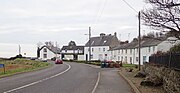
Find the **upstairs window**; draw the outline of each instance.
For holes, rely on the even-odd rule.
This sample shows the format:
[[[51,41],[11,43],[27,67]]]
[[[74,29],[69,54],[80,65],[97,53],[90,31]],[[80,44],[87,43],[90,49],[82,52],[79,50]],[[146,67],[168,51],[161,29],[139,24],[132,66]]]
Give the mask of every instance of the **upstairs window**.
[[[48,49],[44,48],[43,52],[47,52],[47,50]]]
[[[153,46],[153,52],[155,52],[155,46]]]
[[[151,51],[151,47],[150,46],[148,50],[149,50],[150,53]]]
[[[92,53],[94,50],[94,48],[92,48]]]
[[[105,48],[103,48],[104,53],[105,52]]]

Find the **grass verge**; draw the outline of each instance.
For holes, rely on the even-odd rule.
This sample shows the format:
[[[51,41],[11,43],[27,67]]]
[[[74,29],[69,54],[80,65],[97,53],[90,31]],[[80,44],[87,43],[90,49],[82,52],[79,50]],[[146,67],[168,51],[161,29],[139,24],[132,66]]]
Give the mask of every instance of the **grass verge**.
[[[5,64],[5,75],[3,69],[4,68],[0,68],[0,77],[4,77],[12,75],[21,73],[28,72],[41,69],[45,68],[50,66],[50,64],[46,62],[34,61],[35,60],[20,59],[16,59],[14,60],[0,60],[0,64]]]

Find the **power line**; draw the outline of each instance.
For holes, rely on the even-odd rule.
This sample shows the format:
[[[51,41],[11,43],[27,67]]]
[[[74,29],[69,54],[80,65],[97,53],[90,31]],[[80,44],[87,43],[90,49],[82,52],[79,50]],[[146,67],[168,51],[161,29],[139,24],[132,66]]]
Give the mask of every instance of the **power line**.
[[[107,3],[107,0],[105,0],[102,7],[99,8],[97,15],[92,25],[95,26],[99,20],[101,18],[104,11],[105,7]]]
[[[129,4],[126,0],[121,0],[134,11],[137,13],[139,12]]]

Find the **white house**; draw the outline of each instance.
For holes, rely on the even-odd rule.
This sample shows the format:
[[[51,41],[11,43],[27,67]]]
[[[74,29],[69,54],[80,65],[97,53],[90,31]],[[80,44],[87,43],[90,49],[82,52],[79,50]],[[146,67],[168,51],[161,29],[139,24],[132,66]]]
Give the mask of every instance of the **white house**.
[[[60,58],[60,48],[59,48],[52,46],[45,45],[41,47],[38,49],[38,55],[39,53],[38,59],[45,60],[52,60],[50,59],[57,57],[55,58]]]
[[[111,48],[115,47],[119,45],[118,37],[117,39],[116,34],[115,32],[114,35],[106,35],[103,33],[101,33],[100,36],[96,37],[91,37],[89,41],[85,44],[84,51],[84,60],[89,60],[89,55],[90,57],[89,52],[89,45],[91,48],[91,60],[109,60],[110,58],[110,56],[108,55],[110,55],[108,50],[113,49]]]
[[[165,52],[169,50],[173,45],[171,41],[172,41],[172,38],[165,39],[149,38],[143,38],[141,42],[141,66],[144,62],[148,62],[149,60],[149,56],[151,56],[153,54],[158,52],[159,51]],[[139,47],[138,43],[138,40],[136,39],[134,40],[130,43],[124,44],[114,48],[115,49],[110,50],[109,53],[110,51],[112,55],[111,56],[111,60],[118,61],[122,61],[124,63],[134,64],[138,64],[139,60],[138,45]],[[178,41],[176,42],[174,42],[174,44],[178,43]]]
[[[73,60],[84,60],[84,46],[76,46],[76,43],[74,41],[70,41],[68,45],[69,46],[63,46],[61,50],[61,57],[62,59]]]

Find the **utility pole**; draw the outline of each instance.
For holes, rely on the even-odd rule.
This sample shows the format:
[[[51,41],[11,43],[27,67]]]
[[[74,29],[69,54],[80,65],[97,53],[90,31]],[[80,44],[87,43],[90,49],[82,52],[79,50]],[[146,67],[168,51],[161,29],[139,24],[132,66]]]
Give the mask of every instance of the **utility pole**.
[[[139,63],[139,72],[141,70],[141,66],[140,68],[141,64],[141,43],[140,45],[141,41],[141,37],[140,28],[141,30],[140,21],[140,10],[138,14],[139,26],[139,30],[138,43],[138,47],[139,57],[139,61],[138,59]]]
[[[21,46],[19,44],[19,56],[21,53]]]
[[[91,27],[89,27],[89,61],[91,61]]]

